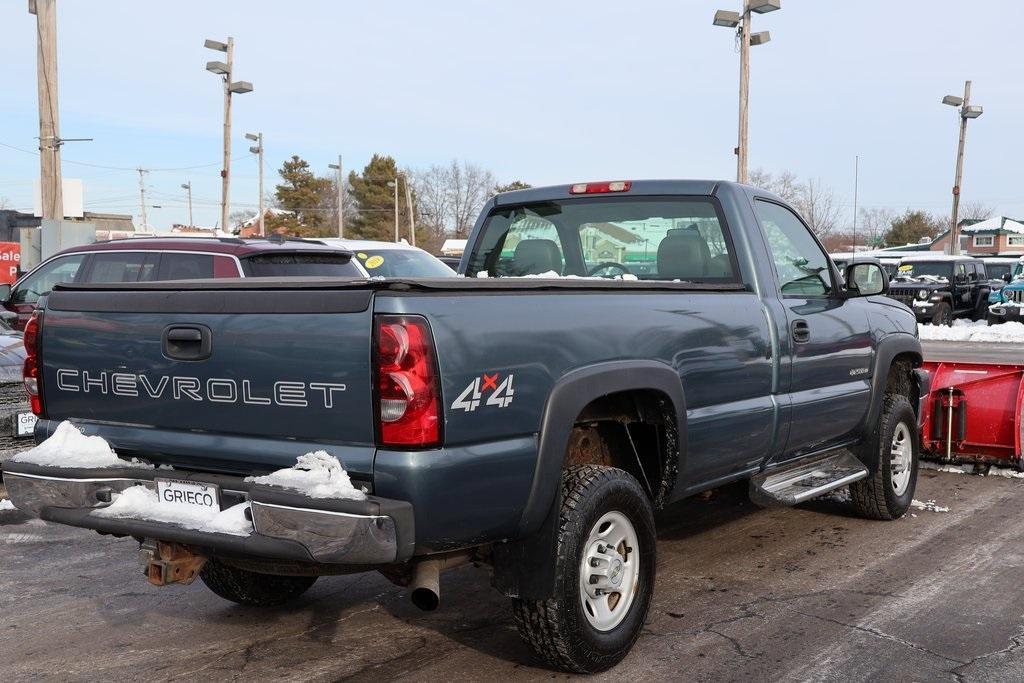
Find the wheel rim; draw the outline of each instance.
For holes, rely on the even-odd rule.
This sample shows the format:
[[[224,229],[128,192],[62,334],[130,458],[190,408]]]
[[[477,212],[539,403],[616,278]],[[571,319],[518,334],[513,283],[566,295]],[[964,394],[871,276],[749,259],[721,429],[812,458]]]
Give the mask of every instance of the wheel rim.
[[[637,534],[632,524],[622,512],[612,511],[602,516],[591,529],[585,544],[579,572],[579,590],[583,612],[591,626],[600,632],[608,631],[619,625],[628,613],[638,591],[640,555]]]
[[[899,422],[894,431],[891,447],[891,484],[896,495],[901,496],[906,492],[910,482],[912,461],[912,444],[910,431],[904,423]]]

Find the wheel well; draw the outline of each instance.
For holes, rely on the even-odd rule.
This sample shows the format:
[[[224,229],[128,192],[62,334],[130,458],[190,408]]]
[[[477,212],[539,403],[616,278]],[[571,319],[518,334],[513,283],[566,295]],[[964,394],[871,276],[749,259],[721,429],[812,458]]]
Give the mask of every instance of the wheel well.
[[[897,354],[890,365],[886,381],[885,394],[897,394],[906,397],[912,406],[916,406],[918,397],[912,370],[922,364],[919,357],[912,353]]]
[[[624,470],[634,476],[646,490],[656,508],[664,505],[675,483],[679,456],[678,429],[671,400],[663,392],[652,390],[632,390],[605,395],[587,404],[576,419],[571,433],[563,467],[586,464],[613,466]]]

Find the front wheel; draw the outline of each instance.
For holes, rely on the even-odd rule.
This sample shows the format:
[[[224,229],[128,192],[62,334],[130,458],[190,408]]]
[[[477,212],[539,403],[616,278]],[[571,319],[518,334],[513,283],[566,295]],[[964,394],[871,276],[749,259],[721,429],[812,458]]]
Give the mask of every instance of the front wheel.
[[[514,613],[520,634],[538,656],[551,666],[570,672],[591,673],[606,670],[622,660],[638,638],[650,604],[655,578],[656,544],[652,506],[643,489],[631,475],[617,468],[586,465],[571,467],[563,473],[556,565],[555,596],[545,601],[515,600]]]
[[[932,324],[939,325],[951,326],[953,318],[952,313],[952,307],[947,303],[941,302],[937,304],[932,317]]]
[[[870,473],[869,477],[850,485],[851,499],[858,514],[868,519],[893,520],[902,517],[910,507],[916,486],[919,457],[919,447],[916,415],[909,402],[904,396],[896,394],[885,394],[878,426],[862,449],[860,456]]]

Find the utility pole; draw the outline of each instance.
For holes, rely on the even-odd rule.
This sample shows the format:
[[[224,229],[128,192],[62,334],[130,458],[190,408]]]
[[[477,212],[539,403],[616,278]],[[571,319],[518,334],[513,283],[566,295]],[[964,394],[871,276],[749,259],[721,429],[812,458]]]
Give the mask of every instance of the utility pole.
[[[781,0],[743,0],[743,13],[721,10],[716,12],[713,25],[731,28],[739,27],[737,38],[739,43],[740,59],[738,141],[735,151],[737,158],[737,182],[744,183],[748,182],[748,129],[749,107],[749,54],[751,46],[761,45],[770,41],[770,32],[751,33],[751,21],[752,13],[763,14],[781,9]]]
[[[140,202],[141,216],[141,225],[144,229],[148,228],[148,223],[146,207],[145,187],[144,176],[148,171],[142,168],[136,168],[139,175]]]
[[[190,228],[194,226],[193,218],[192,199],[192,189],[191,182],[189,181],[186,183],[181,185],[181,189],[182,188],[187,190],[188,206],[188,224]]]
[[[342,155],[339,154],[337,164],[329,164],[329,168],[336,170],[337,207],[338,217],[338,238],[344,238],[344,181]]]
[[[246,133],[245,138],[257,142],[257,146],[250,146],[249,151],[258,155],[258,185],[259,199],[258,203],[259,209],[259,236],[265,236],[265,220],[264,216],[265,212],[264,203],[264,154],[263,135],[261,132],[256,134]]]
[[[231,127],[231,94],[244,94],[252,91],[253,87],[250,82],[242,81],[232,82],[233,70],[233,38],[229,36],[226,43],[207,39],[204,44],[206,48],[226,53],[226,62],[211,61],[207,63],[206,70],[222,76],[224,84],[223,156],[221,213],[220,230],[228,230],[230,181]]]
[[[959,107],[960,126],[954,185],[952,191],[952,206],[950,236],[950,255],[960,255],[960,235],[958,215],[967,125],[968,119],[980,117],[984,109],[978,105],[970,105],[970,99],[972,82],[968,79],[965,83],[964,95],[962,98],[951,95],[944,97],[942,102],[950,106]]]
[[[407,205],[410,236],[410,245],[416,247],[415,227],[414,210],[413,212],[412,195],[408,175],[402,174],[402,179],[404,180],[406,201]]]
[[[399,215],[398,192],[399,177],[396,177],[392,184],[394,188],[394,223],[395,243],[400,242],[399,227]]]
[[[58,79],[56,37],[56,0],[29,0],[29,12],[37,17],[37,80],[39,111],[39,124],[40,176],[42,219],[64,219],[61,175],[58,94]]]

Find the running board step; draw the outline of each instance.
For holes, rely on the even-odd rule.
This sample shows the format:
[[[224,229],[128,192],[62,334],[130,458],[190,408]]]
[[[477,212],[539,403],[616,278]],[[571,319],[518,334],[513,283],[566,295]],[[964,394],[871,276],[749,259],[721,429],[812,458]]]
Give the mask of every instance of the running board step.
[[[763,506],[792,506],[867,477],[869,473],[863,463],[847,450],[808,462],[804,462],[779,470],[774,470],[757,475],[750,480],[750,496],[752,501]]]

